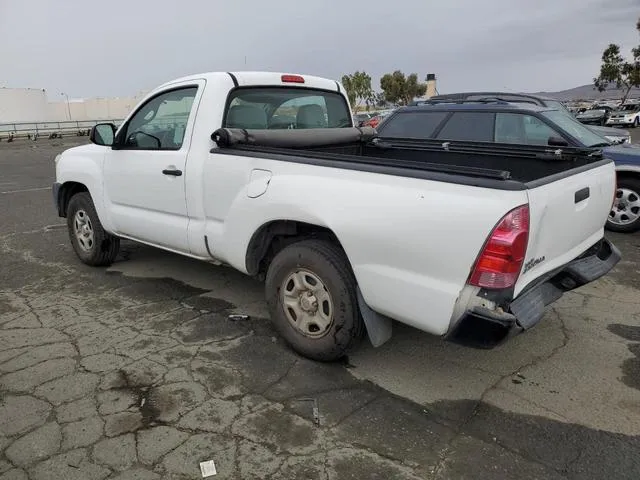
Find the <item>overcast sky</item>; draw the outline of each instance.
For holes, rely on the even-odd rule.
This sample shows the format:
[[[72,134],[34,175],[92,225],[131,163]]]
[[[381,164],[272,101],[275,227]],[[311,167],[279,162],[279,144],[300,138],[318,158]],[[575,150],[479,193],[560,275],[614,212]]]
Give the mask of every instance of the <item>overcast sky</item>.
[[[439,93],[476,89],[510,89],[520,91],[556,91],[589,83],[599,70],[601,52],[611,42],[620,44],[626,53],[640,41],[635,26],[640,13],[640,0],[425,0],[0,0],[0,86],[45,88],[52,98],[65,91],[70,97],[131,95],[178,76],[205,71],[270,70],[313,74],[339,79],[342,74],[364,69],[374,78],[373,87],[379,90],[379,76],[395,69],[425,77],[428,72],[437,74]]]

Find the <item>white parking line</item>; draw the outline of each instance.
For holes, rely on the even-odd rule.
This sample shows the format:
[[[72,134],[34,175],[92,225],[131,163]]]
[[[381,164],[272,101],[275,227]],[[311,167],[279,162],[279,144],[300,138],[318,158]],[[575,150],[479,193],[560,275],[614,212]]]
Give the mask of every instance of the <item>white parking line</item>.
[[[6,191],[0,192],[0,194],[8,194],[19,193],[37,191],[49,190],[52,188],[50,187],[41,187],[37,188],[33,188],[16,190]]]

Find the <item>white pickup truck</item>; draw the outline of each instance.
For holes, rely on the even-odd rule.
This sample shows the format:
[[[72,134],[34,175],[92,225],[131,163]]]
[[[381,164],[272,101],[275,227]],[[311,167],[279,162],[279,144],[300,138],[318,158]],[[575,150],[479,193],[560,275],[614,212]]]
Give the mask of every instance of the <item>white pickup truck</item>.
[[[564,145],[550,137],[550,147],[379,139],[373,129],[355,128],[343,86],[334,81],[311,76],[253,72],[220,72],[184,77],[157,87],[136,106],[119,128],[105,123],[91,129],[91,144],[69,149],[55,158],[56,173],[53,194],[58,215],[66,218],[71,242],[80,261],[93,266],[107,266],[117,257],[120,239],[133,240],[212,263],[223,264],[265,280],[266,298],[274,326],[294,350],[310,358],[326,361],[342,358],[367,331],[374,346],[390,338],[392,319],[458,342],[489,348],[541,321],[546,307],[566,292],[605,275],[620,259],[619,251],[604,237],[604,226],[612,204],[616,185],[614,164],[600,153]]]

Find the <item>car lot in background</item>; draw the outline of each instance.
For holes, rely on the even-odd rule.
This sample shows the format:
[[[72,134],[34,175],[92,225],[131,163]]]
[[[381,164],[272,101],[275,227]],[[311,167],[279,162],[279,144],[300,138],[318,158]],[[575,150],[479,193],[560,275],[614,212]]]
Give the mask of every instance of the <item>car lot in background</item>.
[[[378,112],[370,119],[365,121],[362,126],[369,126],[373,128],[379,127],[382,122],[394,111],[394,109],[384,110],[385,111]]]
[[[375,116],[374,112],[366,112],[362,113],[358,113],[353,116],[353,122],[355,126],[360,126],[358,127],[364,126],[365,122],[366,122]]]
[[[640,236],[608,233],[624,257],[608,277],[562,298],[537,328],[493,351],[466,349],[399,326],[389,344],[377,349],[365,346],[342,365],[320,365],[292,354],[277,337],[267,320],[261,285],[226,268],[212,266],[152,248],[124,242],[122,256],[108,269],[91,269],[78,262],[69,244],[65,223],[52,212],[50,184],[53,177],[53,157],[69,146],[43,140],[0,145],[0,341],[0,445],[0,475],[15,465],[35,480],[58,478],[199,478],[198,461],[214,459],[220,478],[358,478],[431,479],[470,478],[549,479],[640,479],[640,385],[637,372],[640,367]],[[315,399],[319,416],[319,427],[313,416]],[[163,442],[152,443],[153,434],[162,435]]]

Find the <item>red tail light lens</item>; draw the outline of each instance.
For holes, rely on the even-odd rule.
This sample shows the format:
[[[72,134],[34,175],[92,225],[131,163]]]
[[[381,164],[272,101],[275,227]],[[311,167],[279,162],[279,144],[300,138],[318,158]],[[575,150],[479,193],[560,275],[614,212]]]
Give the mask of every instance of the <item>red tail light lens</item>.
[[[285,83],[305,83],[305,82],[303,77],[298,75],[282,75],[281,77],[281,81]]]
[[[494,229],[485,244],[482,251],[475,264],[469,279],[469,284],[488,289],[504,289],[514,286],[520,273],[527,249],[529,230],[529,205],[523,205],[514,209],[505,215]]]

